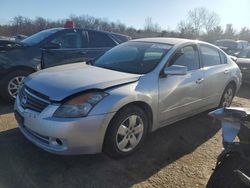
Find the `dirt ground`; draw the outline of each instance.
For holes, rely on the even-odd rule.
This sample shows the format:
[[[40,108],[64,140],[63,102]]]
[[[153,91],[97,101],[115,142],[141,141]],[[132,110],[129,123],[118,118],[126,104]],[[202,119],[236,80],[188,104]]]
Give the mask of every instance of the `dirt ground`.
[[[204,113],[192,117],[158,130],[156,132],[149,134],[144,145],[138,152],[131,156],[121,160],[113,160],[103,154],[93,155],[67,156],[59,156],[48,153],[38,148],[29,142],[24,138],[16,127],[16,123],[12,111],[12,107],[0,102],[0,187],[3,188],[46,188],[55,187],[59,188],[63,187],[67,188],[76,187],[117,187],[121,188],[126,187],[188,187],[192,188],[197,187],[205,187],[216,161],[216,158],[222,149],[220,131],[220,127],[218,123],[212,123],[212,119]],[[250,86],[243,86],[234,101],[232,105],[237,106],[250,107]]]

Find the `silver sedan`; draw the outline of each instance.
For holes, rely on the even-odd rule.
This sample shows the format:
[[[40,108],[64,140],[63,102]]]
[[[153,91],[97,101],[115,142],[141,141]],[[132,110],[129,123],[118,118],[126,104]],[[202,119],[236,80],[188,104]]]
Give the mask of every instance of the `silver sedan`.
[[[15,114],[20,129],[27,139],[47,151],[58,154],[91,154],[103,151],[113,157],[121,157],[129,155],[138,149],[142,144],[146,134],[159,128],[209,109],[220,106],[229,106],[234,96],[241,84],[241,73],[237,65],[220,49],[210,44],[198,41],[184,39],[164,38],[150,38],[129,41],[111,49],[93,63],[81,63],[65,65],[46,69],[33,74],[26,78],[16,100],[15,107]]]

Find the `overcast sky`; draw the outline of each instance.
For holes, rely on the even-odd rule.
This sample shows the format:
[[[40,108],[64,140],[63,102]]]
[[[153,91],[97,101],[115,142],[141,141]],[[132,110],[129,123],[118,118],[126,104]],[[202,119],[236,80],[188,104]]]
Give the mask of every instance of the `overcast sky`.
[[[7,23],[15,16],[20,15],[32,18],[39,16],[53,20],[60,18],[67,18],[70,14],[79,15],[86,14],[100,18],[105,18],[111,21],[120,21],[128,26],[132,26],[136,28],[143,28],[145,22],[145,18],[151,17],[153,21],[159,24],[162,29],[175,29],[180,20],[185,19],[188,11],[197,7],[204,7],[212,11],[214,11],[220,16],[221,25],[224,26],[228,23],[232,23],[237,30],[244,26],[250,27],[250,0],[122,0],[64,0],[0,0],[0,24]]]

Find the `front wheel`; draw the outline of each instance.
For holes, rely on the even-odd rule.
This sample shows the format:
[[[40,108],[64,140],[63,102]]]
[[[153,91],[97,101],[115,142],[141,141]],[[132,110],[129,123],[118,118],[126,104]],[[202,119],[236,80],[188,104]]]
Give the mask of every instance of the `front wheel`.
[[[145,112],[140,108],[134,105],[129,105],[120,110],[115,116],[112,120],[108,128],[105,136],[104,147],[104,152],[110,156],[114,158],[118,158],[126,156],[131,154],[137,150],[141,145],[146,135],[148,127],[148,119]]]

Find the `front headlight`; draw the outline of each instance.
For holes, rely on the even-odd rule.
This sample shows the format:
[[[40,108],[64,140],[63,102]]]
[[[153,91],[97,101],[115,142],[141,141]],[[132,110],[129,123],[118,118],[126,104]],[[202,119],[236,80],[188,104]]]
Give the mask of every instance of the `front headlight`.
[[[108,95],[107,93],[99,91],[94,91],[96,92],[90,92],[79,95],[71,99],[70,99],[60,106],[55,112],[53,116],[55,117],[72,118],[83,117],[88,115],[92,108],[106,96]]]

